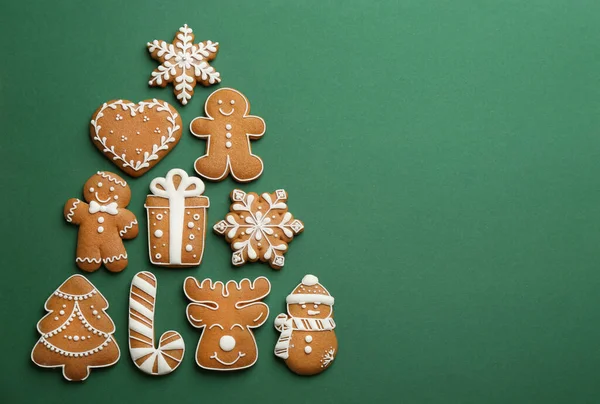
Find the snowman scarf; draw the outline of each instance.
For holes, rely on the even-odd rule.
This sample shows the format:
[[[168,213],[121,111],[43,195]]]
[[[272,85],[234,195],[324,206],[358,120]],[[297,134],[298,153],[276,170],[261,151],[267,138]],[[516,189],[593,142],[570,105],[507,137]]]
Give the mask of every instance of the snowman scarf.
[[[329,331],[335,329],[335,323],[333,318],[319,319],[293,317],[289,317],[285,314],[279,314],[275,320],[275,328],[282,333],[281,334],[276,344],[274,352],[276,356],[286,359],[289,357],[289,346],[293,330],[304,331]]]

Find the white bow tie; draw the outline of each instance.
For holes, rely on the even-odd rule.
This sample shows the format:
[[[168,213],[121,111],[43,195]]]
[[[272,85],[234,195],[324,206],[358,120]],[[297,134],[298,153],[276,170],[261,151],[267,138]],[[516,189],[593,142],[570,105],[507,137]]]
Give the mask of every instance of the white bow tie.
[[[90,204],[89,209],[89,213],[93,214],[99,212],[107,213],[111,215],[117,215],[118,211],[117,207],[118,207],[117,203],[116,202],[110,203],[107,205],[101,205],[95,201],[91,201]]]

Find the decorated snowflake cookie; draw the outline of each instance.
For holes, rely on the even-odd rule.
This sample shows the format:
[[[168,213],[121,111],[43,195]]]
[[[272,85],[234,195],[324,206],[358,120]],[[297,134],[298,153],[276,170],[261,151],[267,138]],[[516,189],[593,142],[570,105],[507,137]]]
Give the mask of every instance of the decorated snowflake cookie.
[[[153,87],[157,86],[164,87],[169,83],[174,83],[174,93],[181,104],[186,105],[193,95],[195,86],[198,81],[204,86],[212,85],[221,82],[220,75],[208,62],[215,58],[219,47],[219,43],[208,40],[194,45],[194,31],[185,24],[176,35],[172,43],[161,40],[148,41],[147,46],[152,58],[161,63],[152,73],[148,84]]]
[[[286,191],[282,189],[278,190],[271,194],[265,193],[259,196],[255,193],[246,193],[238,189],[234,189],[230,196],[232,203],[230,210],[225,219],[215,224],[213,228],[215,232],[224,236],[233,249],[232,264],[240,267],[248,260],[252,262],[259,261],[268,262],[273,269],[281,269],[285,264],[284,254],[288,248],[288,243],[292,241],[293,237],[303,231],[304,227],[303,223],[288,212]]]

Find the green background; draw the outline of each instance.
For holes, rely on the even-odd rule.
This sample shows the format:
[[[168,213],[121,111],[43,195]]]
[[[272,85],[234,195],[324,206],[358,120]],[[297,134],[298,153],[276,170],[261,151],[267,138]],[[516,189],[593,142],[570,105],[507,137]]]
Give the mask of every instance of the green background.
[[[0,257],[1,391],[3,403],[135,402],[378,403],[596,403],[600,401],[600,268],[600,79],[600,3],[594,0],[310,1],[4,1],[0,15],[0,76],[2,253]],[[171,39],[182,23],[189,23],[199,40],[219,41],[221,48],[213,65],[222,75],[222,85],[242,90],[252,104],[252,112],[267,120],[267,134],[251,146],[266,164],[261,178],[240,188],[260,192],[286,188],[291,212],[306,223],[306,231],[291,243],[285,267],[279,273],[262,264],[231,268],[229,245],[209,231],[201,267],[179,270],[152,267],[148,260],[143,202],[151,180],[176,166],[193,173],[193,161],[205,151],[205,142],[189,135],[189,121],[202,114],[204,101],[215,88],[199,88],[187,107],[180,107],[169,89],[148,88],[148,76],[157,65],[148,55],[144,44],[151,39]],[[63,382],[60,372],[35,367],[29,357],[45,300],[66,277],[79,272],[74,263],[77,228],[63,221],[62,206],[69,197],[81,197],[82,184],[97,170],[119,171],[95,149],[88,136],[88,120],[100,103],[117,97],[137,101],[154,97],[168,101],[181,112],[185,128],[180,145],[141,179],[128,179],[134,192],[130,208],[142,222],[140,237],[126,243],[131,265],[118,275],[103,269],[87,276],[108,299],[123,357],[115,367],[94,371],[83,384]],[[224,280],[266,275],[272,283],[270,320],[255,333],[261,357],[248,371],[223,373],[202,371],[193,360],[199,333],[186,322],[181,281],[188,275]],[[271,352],[278,336],[271,322],[284,308],[284,298],[306,273],[314,273],[336,298],[335,311],[340,352],[332,368],[315,378],[294,376]],[[127,299],[131,277],[139,270],[151,270],[158,276],[157,332],[173,329],[182,333],[189,349],[180,368],[171,375],[153,379],[136,370],[127,353]],[[205,187],[210,198],[209,227],[224,217],[228,209],[228,194],[236,185],[231,179]]]

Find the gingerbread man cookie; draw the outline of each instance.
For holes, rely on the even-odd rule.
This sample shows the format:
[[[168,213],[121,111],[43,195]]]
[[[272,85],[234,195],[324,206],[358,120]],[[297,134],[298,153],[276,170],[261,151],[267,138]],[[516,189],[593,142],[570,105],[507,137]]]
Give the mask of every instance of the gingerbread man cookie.
[[[64,208],[64,216],[67,222],[79,225],[76,259],[76,264],[80,269],[90,272],[97,270],[103,263],[106,268],[113,272],[120,272],[128,265],[127,253],[121,239],[134,239],[138,234],[138,222],[133,213],[126,209],[131,197],[131,192],[126,182],[116,174],[107,172],[98,172],[85,182],[83,191],[85,202],[75,198],[69,199]]]
[[[218,181],[223,180],[230,173],[238,182],[249,182],[259,177],[263,171],[263,161],[251,152],[250,140],[261,138],[265,132],[266,126],[264,120],[257,116],[248,115],[250,111],[250,105],[246,97],[238,91],[230,88],[222,88],[212,93],[208,98],[205,104],[205,113],[208,117],[197,117],[190,123],[190,130],[194,136],[208,139],[206,154],[195,161],[195,170],[201,176],[209,180]]]

